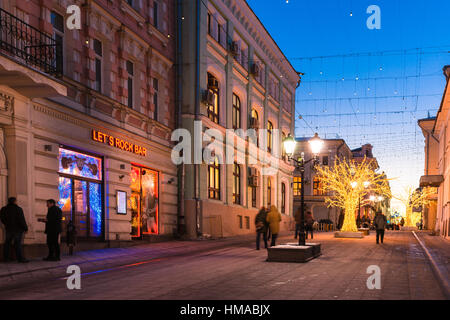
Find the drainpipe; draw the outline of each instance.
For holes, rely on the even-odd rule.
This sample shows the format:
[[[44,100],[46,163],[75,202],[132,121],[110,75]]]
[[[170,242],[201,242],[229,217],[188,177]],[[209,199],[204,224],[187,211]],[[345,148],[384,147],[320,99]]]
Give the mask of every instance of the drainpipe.
[[[196,56],[195,67],[196,65],[195,76],[195,121],[199,121],[200,107],[200,27],[201,5],[201,0],[196,0],[196,47],[195,52]],[[194,196],[195,202],[196,224],[196,236],[201,235],[200,221],[199,204],[199,192],[198,188],[199,184],[198,180],[199,168],[199,164],[194,164]]]
[[[183,99],[182,84],[182,77],[181,79],[183,58],[182,53],[182,0],[177,0],[176,20],[177,22],[177,35],[176,58],[176,98],[177,96],[176,111],[177,115],[176,120],[176,128],[182,128],[182,103]],[[177,177],[178,181],[177,190],[178,197],[177,198],[177,235],[181,236],[185,234],[184,198],[184,181],[185,165],[183,163],[177,166]]]

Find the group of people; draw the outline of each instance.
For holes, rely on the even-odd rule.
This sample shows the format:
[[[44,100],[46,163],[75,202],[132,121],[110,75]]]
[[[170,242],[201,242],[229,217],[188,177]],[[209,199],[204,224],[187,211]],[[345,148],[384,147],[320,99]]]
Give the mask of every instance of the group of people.
[[[265,207],[261,208],[255,218],[255,225],[257,234],[256,243],[256,249],[260,251],[260,242],[262,236],[264,243],[266,250],[268,247],[268,240],[272,239],[271,240],[271,246],[275,246],[277,237],[280,229],[280,224],[282,217],[276,206],[272,205],[268,211]]]
[[[264,207],[261,208],[255,218],[255,225],[257,234],[256,239],[256,249],[260,251],[260,242],[262,237],[266,250],[268,247],[268,241],[271,240],[270,246],[275,246],[277,237],[280,230],[280,224],[282,217],[276,206],[272,205],[269,210]],[[313,226],[314,220],[311,212],[309,211],[305,214],[305,218],[304,222],[306,234],[306,238],[308,238],[308,231],[310,234],[313,240]],[[298,209],[295,214],[296,227],[295,230],[295,237],[296,239],[300,230],[301,220],[301,211],[302,210]]]
[[[21,207],[19,206],[15,197],[10,197],[6,206],[0,209],[0,219],[4,226],[6,234],[3,251],[4,262],[10,261],[10,250],[12,245],[14,244],[17,262],[24,263],[30,262],[23,256],[23,236],[28,230],[28,226],[25,219],[24,213]],[[60,261],[60,253],[59,236],[62,231],[62,211],[56,204],[55,200],[51,199],[46,201],[47,207],[47,213],[46,218],[37,220],[45,223],[45,233],[47,237],[48,256],[42,260],[49,261]],[[70,227],[73,230],[68,234],[73,236],[76,233],[75,228],[70,221],[68,224],[68,231]]]

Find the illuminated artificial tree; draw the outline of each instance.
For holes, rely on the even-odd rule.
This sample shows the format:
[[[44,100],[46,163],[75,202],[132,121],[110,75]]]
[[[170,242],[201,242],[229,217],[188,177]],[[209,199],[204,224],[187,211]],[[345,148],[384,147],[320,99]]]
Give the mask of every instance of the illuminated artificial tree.
[[[414,189],[412,186],[405,188],[404,194],[398,195],[394,197],[402,202],[406,209],[406,213],[405,226],[412,227],[416,226],[416,223],[420,221],[421,217],[420,212],[413,212],[413,209],[416,208],[423,207],[429,204],[429,196],[435,193],[434,189],[430,187]]]
[[[391,194],[388,180],[384,174],[379,174],[374,171],[371,161],[365,158],[360,162],[337,158],[332,166],[317,166],[316,169],[323,186],[323,190],[328,194],[325,198],[328,207],[336,207],[344,209],[345,213],[344,219],[341,231],[348,232],[358,232],[355,214],[359,201],[369,194],[376,194],[378,197],[391,198]]]

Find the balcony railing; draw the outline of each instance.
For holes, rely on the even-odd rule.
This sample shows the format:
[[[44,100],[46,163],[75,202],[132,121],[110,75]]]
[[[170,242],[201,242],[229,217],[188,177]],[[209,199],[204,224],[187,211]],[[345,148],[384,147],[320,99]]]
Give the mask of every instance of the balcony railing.
[[[36,68],[46,73],[59,77],[62,73],[62,44],[51,37],[0,8],[0,52],[13,58],[25,64]]]

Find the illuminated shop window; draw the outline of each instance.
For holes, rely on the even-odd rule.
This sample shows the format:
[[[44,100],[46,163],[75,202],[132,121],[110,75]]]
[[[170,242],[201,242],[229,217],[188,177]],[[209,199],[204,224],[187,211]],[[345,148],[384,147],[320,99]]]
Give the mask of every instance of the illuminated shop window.
[[[74,224],[79,238],[98,238],[102,236],[103,232],[103,219],[102,188],[101,182],[102,176],[102,158],[92,156],[66,149],[60,148],[59,155],[59,173],[60,173],[58,190],[59,194],[58,206],[60,207],[63,213],[63,237],[64,237],[67,224],[70,220]]]
[[[158,189],[159,172],[145,168],[136,166],[131,166],[131,183],[130,187],[132,192],[129,201],[129,206],[131,209],[132,217],[131,221],[132,227],[132,236],[136,238],[140,237],[144,234],[159,234],[159,217],[158,200],[159,196]]]
[[[98,180],[102,180],[102,162],[101,158],[100,158],[61,148],[59,150],[59,172],[65,174],[82,177],[83,178]]]

